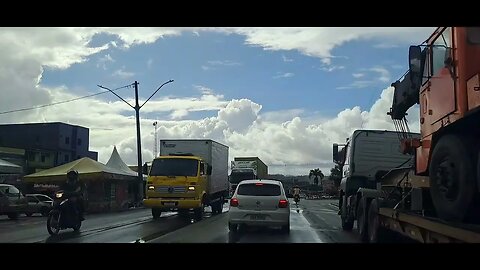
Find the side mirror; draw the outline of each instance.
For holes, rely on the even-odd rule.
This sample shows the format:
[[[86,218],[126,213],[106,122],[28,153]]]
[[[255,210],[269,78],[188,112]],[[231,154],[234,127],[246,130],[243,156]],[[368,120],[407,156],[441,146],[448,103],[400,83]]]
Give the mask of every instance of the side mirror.
[[[207,175],[211,175],[212,173],[212,166],[211,165],[207,165]]]
[[[480,43],[480,32],[478,27],[467,27],[467,39],[470,44],[479,45]]]
[[[339,156],[338,153],[338,144],[334,143],[336,144],[333,144],[333,160],[336,164],[337,163],[339,162],[338,157]]]
[[[421,66],[422,54],[421,47],[419,46],[410,46],[409,51],[409,69],[411,73],[412,74],[418,76],[421,71],[422,67]]]
[[[148,174],[148,167],[147,163],[144,163],[143,167],[142,168],[142,173],[146,175]]]

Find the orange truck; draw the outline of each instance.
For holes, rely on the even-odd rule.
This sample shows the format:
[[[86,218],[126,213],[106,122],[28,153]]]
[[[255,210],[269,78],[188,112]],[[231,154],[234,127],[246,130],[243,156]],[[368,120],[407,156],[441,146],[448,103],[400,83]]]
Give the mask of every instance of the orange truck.
[[[391,109],[388,113],[394,122],[400,140],[402,153],[413,155],[414,161],[410,169],[394,169],[377,174],[375,188],[363,189],[362,206],[357,217],[357,227],[361,228],[362,240],[373,242],[387,240],[398,233],[420,242],[480,242],[480,157],[480,27],[438,27],[423,43],[409,48],[409,69],[403,78],[392,84],[395,90]],[[411,137],[406,120],[407,111],[417,104],[419,105],[420,137]]]

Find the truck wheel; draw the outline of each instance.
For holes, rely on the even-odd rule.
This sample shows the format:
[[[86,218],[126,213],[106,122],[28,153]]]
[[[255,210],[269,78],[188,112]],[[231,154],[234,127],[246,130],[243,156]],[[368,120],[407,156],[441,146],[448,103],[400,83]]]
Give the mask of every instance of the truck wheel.
[[[378,199],[373,199],[370,203],[368,210],[367,217],[368,220],[367,225],[367,234],[369,243],[379,243],[392,242],[393,237],[393,233],[386,229],[380,226],[380,222],[378,214],[379,210],[378,209]]]
[[[228,225],[229,231],[233,233],[236,233],[237,231],[237,225],[235,224],[231,224],[229,221]]]
[[[9,219],[13,220],[17,220],[19,216],[19,214],[17,213],[8,213],[8,215],[7,215]]]
[[[346,204],[346,197],[344,196],[342,196],[342,200],[341,219],[342,229],[346,231],[350,231],[353,229],[354,221],[349,220],[348,218]]]
[[[444,220],[462,222],[469,216],[476,191],[476,185],[473,164],[468,151],[464,144],[458,136],[452,135],[446,135],[440,139],[433,151],[429,166],[430,184],[430,191],[433,203],[438,216]]]
[[[281,232],[285,234],[289,234],[290,232],[290,222],[288,222],[287,225],[282,226],[281,228]]]
[[[367,202],[366,198],[362,197],[361,196],[357,209],[357,229],[360,236],[361,241],[364,242],[368,242],[368,233],[367,226],[368,220],[366,216],[367,214]]]
[[[194,215],[196,220],[199,221],[203,219],[204,210],[204,206],[203,201],[201,205],[199,208],[195,208],[194,211]]]
[[[153,219],[157,219],[160,218],[161,214],[161,210],[156,208],[152,208],[152,213]]]
[[[223,198],[220,198],[220,200],[216,202],[212,205],[211,204],[212,210],[212,214],[216,215],[217,214],[221,214],[223,210]]]
[[[225,201],[224,197],[221,197],[218,203],[218,207],[217,211],[219,215],[220,214],[224,211],[223,210],[224,199]]]

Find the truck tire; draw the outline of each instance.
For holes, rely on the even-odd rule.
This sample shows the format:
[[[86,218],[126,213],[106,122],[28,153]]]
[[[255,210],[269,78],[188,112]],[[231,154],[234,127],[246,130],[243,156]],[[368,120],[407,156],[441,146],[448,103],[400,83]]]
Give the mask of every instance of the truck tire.
[[[357,215],[356,213],[357,221],[357,229],[360,236],[361,241],[364,242],[368,242],[368,227],[367,222],[368,224],[367,214],[368,208],[367,199],[363,197],[362,196],[359,200],[357,208]]]
[[[233,224],[229,222],[228,225],[229,231],[233,233],[236,233],[237,232],[237,228],[238,228],[237,224]]]
[[[367,236],[369,243],[391,243],[393,240],[393,233],[386,229],[380,226],[380,222],[378,214],[379,212],[378,199],[373,199],[370,203],[367,213],[367,220],[368,218],[367,227]]]
[[[19,216],[19,214],[15,212],[16,213],[8,213],[7,215],[9,219],[13,220],[17,220]]]
[[[290,222],[288,222],[287,225],[282,226],[281,228],[281,232],[285,234],[289,234],[290,232]]]
[[[211,205],[212,209],[212,214],[216,215],[217,214],[221,214],[223,211],[223,198],[224,197],[220,198],[220,200],[216,202]]]
[[[194,214],[195,220],[199,221],[203,219],[204,211],[204,203],[202,202],[201,206],[199,208],[195,208],[194,210]]]
[[[348,214],[346,206],[346,197],[344,196],[342,196],[342,200],[341,219],[342,229],[345,231],[350,231],[353,229],[354,221],[349,219],[347,214]]]
[[[160,209],[156,208],[152,208],[152,213],[153,219],[159,219],[161,215],[162,211]]]
[[[449,221],[463,222],[469,217],[477,188],[472,159],[471,159],[467,148],[459,137],[454,135],[446,135],[439,140],[434,149],[431,158],[429,166],[430,191],[434,207],[438,216],[442,219]]]

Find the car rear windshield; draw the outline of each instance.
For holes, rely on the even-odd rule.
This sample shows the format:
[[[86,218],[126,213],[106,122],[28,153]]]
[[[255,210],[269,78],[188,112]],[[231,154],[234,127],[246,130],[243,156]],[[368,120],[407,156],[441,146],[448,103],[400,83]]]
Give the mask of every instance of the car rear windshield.
[[[279,185],[271,184],[243,184],[238,187],[238,190],[237,194],[239,195],[260,196],[277,196],[281,195],[281,190]]]

